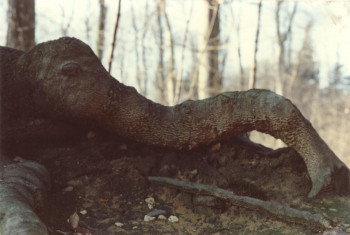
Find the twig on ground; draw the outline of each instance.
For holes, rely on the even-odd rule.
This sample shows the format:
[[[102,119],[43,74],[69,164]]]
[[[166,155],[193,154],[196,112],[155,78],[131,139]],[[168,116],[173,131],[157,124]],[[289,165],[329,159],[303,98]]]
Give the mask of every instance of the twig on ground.
[[[228,200],[230,202],[234,205],[241,206],[253,210],[257,210],[268,214],[278,218],[285,221],[301,224],[305,226],[314,228],[315,229],[320,229],[331,228],[331,221],[320,214],[310,212],[296,209],[284,206],[280,204],[273,202],[264,201],[259,199],[254,198],[245,196],[239,196],[235,194],[231,191],[220,188],[216,186],[183,181],[176,179],[165,177],[153,177],[149,176],[148,180],[166,185],[172,186],[176,188],[190,193],[207,195],[216,197],[220,199]]]

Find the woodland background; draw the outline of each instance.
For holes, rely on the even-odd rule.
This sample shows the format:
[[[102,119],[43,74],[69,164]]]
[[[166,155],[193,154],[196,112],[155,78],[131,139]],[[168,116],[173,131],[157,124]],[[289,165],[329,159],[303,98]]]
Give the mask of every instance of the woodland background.
[[[59,1],[48,0],[1,0],[0,5],[0,20],[6,23],[0,24],[0,44],[24,50],[28,50],[37,43],[58,38],[62,36],[74,36],[89,44],[106,68],[116,78],[125,84],[133,86],[143,95],[157,102],[167,105],[173,105],[189,99],[202,99],[226,91],[260,88],[269,89],[292,100],[312,123],[315,128],[340,158],[350,166],[350,42],[350,4],[345,1],[277,1],[201,0],[66,0]],[[268,136],[253,132],[250,137],[256,141],[275,148],[284,144]]]

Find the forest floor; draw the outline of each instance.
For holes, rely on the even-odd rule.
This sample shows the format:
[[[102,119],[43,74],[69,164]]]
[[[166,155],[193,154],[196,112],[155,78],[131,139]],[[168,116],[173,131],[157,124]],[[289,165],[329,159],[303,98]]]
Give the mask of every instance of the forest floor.
[[[273,151],[238,138],[189,151],[179,151],[144,145],[94,132],[89,132],[85,138],[67,146],[19,148],[27,154],[22,154],[18,150],[13,156],[34,160],[46,166],[51,175],[52,186],[48,201],[48,206],[42,216],[52,234],[78,234],[79,229],[86,229],[81,234],[103,235],[113,234],[345,234],[350,231],[350,198],[334,196],[331,191],[324,192],[317,198],[310,200],[305,197],[311,186],[304,163],[297,153],[290,148],[286,148]],[[239,195],[248,196],[267,201],[276,202],[286,206],[321,214],[332,220],[336,228],[326,231],[306,223],[292,223],[265,213],[233,205],[227,201],[211,197],[193,194],[165,185],[158,185],[147,180],[147,176],[162,176],[221,187],[232,191]],[[163,210],[158,212],[164,214],[165,219],[156,219],[146,222],[143,217],[154,210]],[[79,227],[75,232],[66,220],[76,212],[79,217]],[[153,198],[155,202],[151,210],[146,202],[146,198]],[[178,218],[178,222],[172,222],[167,219],[172,215]]]

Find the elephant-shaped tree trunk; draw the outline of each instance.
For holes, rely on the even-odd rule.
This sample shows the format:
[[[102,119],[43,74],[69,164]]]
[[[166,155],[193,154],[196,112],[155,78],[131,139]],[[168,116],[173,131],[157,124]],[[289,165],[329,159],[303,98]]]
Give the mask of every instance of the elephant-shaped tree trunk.
[[[303,159],[307,167],[312,183],[312,187],[309,193],[309,197],[313,197],[332,182],[339,192],[350,192],[350,181],[349,170],[330,149],[291,101],[270,91],[257,89],[241,92],[226,92],[211,98],[197,101],[188,101],[172,107],[164,106],[153,102],[140,95],[135,89],[124,85],[109,75],[88,45],[74,38],[61,38],[61,39],[40,44],[27,53],[7,52],[12,55],[11,61],[17,61],[14,71],[7,72],[2,80],[3,84],[9,89],[3,89],[2,96],[2,119],[6,120],[10,116],[25,114],[57,121],[76,123],[94,124],[104,129],[143,143],[179,149],[189,149],[208,144],[240,134],[254,130],[269,134],[284,141],[288,145],[297,151]],[[1,64],[1,69],[6,70],[6,65]]]

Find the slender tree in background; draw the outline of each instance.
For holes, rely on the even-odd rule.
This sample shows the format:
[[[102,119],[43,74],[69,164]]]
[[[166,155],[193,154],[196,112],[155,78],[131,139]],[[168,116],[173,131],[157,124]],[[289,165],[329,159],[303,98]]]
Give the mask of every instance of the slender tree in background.
[[[288,81],[285,82],[286,86],[285,92],[287,96],[295,100],[300,107],[311,104],[310,97],[307,96],[308,90],[317,91],[314,89],[318,89],[319,81],[318,75],[319,69],[317,63],[314,59],[314,52],[313,48],[312,35],[313,20],[310,20],[307,24],[305,28],[305,36],[303,41],[302,46],[298,53],[297,57],[293,65],[289,65],[289,69],[290,73],[288,77]],[[307,115],[306,111],[303,112]]]
[[[186,25],[182,43],[181,46],[181,60],[177,69],[176,84],[175,91],[175,95],[174,102],[175,104],[179,103],[181,95],[181,93],[183,85],[183,71],[184,67],[185,53],[186,44],[189,32],[189,26],[190,20],[192,16],[194,3],[195,0],[192,0],[190,11],[190,12],[186,21]]]
[[[132,17],[132,26],[134,30],[134,38],[135,58],[135,63],[136,79],[138,87],[139,90],[141,94],[144,94],[142,84],[142,74],[140,70],[140,67],[142,64],[140,60],[139,46],[139,39],[138,35],[139,29],[137,26],[137,21],[135,12],[134,5],[132,2],[130,5],[130,10]]]
[[[291,34],[294,17],[296,13],[297,7],[297,2],[295,3],[292,11],[288,18],[287,27],[286,31],[285,32],[281,32],[282,24],[280,17],[283,1],[281,1],[277,0],[277,5],[275,15],[276,26],[277,42],[277,73],[275,83],[275,92],[282,95],[283,93],[283,79],[286,72],[287,71],[286,66],[286,54],[285,49],[287,40]]]
[[[121,0],[119,0],[116,21],[114,29],[112,44],[111,54],[110,56],[108,68],[109,73],[111,73],[112,65],[114,54],[115,45],[117,36],[118,29],[120,18],[121,4]]]
[[[174,46],[174,40],[171,26],[170,21],[166,12],[166,4],[165,0],[159,0],[158,8],[161,16],[160,20],[164,19],[164,29],[166,30],[161,32],[165,33],[165,37],[168,46],[165,48],[168,48],[170,53],[170,57],[166,66],[167,67],[163,67],[163,70],[165,70],[166,77],[165,78],[166,96],[166,100],[168,105],[173,105],[175,104],[174,100],[175,96],[176,78],[174,72],[175,63]],[[161,28],[162,24],[160,21],[160,26]],[[163,35],[160,36],[163,37]]]
[[[220,6],[217,0],[209,0],[210,7],[209,8],[209,22],[213,22],[213,28],[210,34],[208,45],[209,47],[208,53],[209,67],[209,73],[208,96],[212,96],[216,95],[221,92],[222,86],[222,75],[219,68],[219,56],[220,34],[220,21],[219,8]]]
[[[245,90],[245,73],[242,62],[241,43],[240,27],[241,21],[240,23],[241,15],[241,10],[240,6],[242,5],[238,5],[237,14],[235,25],[236,41],[236,47],[238,58],[239,69],[240,73],[239,80],[239,89],[241,90]],[[234,18],[234,14],[233,7],[230,8],[232,18]]]
[[[35,44],[35,0],[8,0],[8,25],[7,42],[7,46],[18,49],[26,51],[32,48]]]
[[[135,10],[135,4],[133,3],[130,4],[130,10],[132,17],[132,27],[134,30],[134,44],[135,58],[135,62],[136,80],[139,92],[146,96],[147,94],[147,85],[148,81],[147,66],[147,60],[143,57],[145,57],[146,51],[145,39],[147,36],[148,27],[149,23],[149,17],[148,9],[149,7],[147,2],[145,2],[145,14],[143,19],[144,23],[141,27],[138,27],[138,23],[140,22],[140,18],[136,15]],[[138,35],[142,32],[141,36]],[[137,7],[137,2],[136,5]]]
[[[314,107],[313,102],[315,102],[316,95],[319,90],[319,79],[318,75],[319,73],[319,69],[317,63],[314,59],[314,52],[313,47],[312,36],[313,20],[309,20],[311,21],[306,25],[305,30],[305,35],[302,47],[298,53],[296,70],[294,79],[288,82],[294,82],[288,86],[291,87],[290,97],[296,100],[298,100],[297,103],[300,107],[307,107],[308,111],[303,112],[311,119],[313,119],[314,112],[313,111]]]
[[[100,12],[98,29],[97,46],[97,55],[100,60],[102,59],[104,50],[104,42],[105,36],[104,38],[105,33],[105,29],[106,17],[107,9],[104,0],[99,0]]]
[[[141,40],[142,50],[142,62],[143,82],[143,89],[142,91],[145,96],[148,94],[148,80],[149,82],[148,69],[147,71],[149,61],[148,58],[148,48],[146,42],[148,40],[146,40],[150,25],[150,20],[152,16],[153,15],[149,13],[149,3],[147,0],[145,3],[145,20],[142,28],[143,28],[142,36]]]
[[[162,15],[162,1],[158,1],[157,6],[157,14],[158,34],[158,54],[159,52],[158,61],[156,83],[157,88],[158,92],[158,99],[162,101],[163,103],[166,99],[165,80],[166,75],[165,72],[164,51],[165,45],[163,37]]]
[[[256,87],[256,83],[257,77],[256,79],[257,69],[257,56],[259,40],[260,28],[261,20],[261,16],[262,0],[260,0],[258,6],[258,16],[256,34],[255,43],[254,56],[252,70],[249,79],[249,88],[254,88]]]
[[[175,74],[175,64],[174,39],[170,22],[169,18],[166,11],[166,0],[159,0],[157,6],[157,20],[159,31],[158,36],[159,34],[158,52],[159,50],[158,74],[157,84],[159,89],[160,93],[161,102],[170,105],[175,105],[176,88],[176,84],[177,80]],[[169,59],[167,56],[169,53]]]
[[[219,54],[218,49],[220,42],[220,27],[219,8],[219,4],[217,0],[208,0],[208,16],[207,20],[208,24],[202,24],[207,30],[205,37],[201,36],[199,40],[198,47],[199,52],[198,59],[199,66],[198,73],[198,98],[201,99],[209,97],[214,95],[220,92],[222,87],[222,76],[219,71]]]
[[[160,0],[163,2],[163,6],[162,11],[165,22],[166,36],[169,45],[170,55],[169,61],[168,63],[166,73],[167,71],[167,78],[166,83],[167,87],[168,103],[170,105],[174,105],[175,103],[175,95],[176,79],[174,71],[175,67],[175,59],[174,44],[174,40],[171,26],[170,21],[166,12],[166,9],[165,0]]]
[[[299,63],[298,70],[298,77],[300,80],[308,82],[313,81],[318,83],[318,69],[316,65],[316,63],[313,57],[314,57],[314,53],[312,40],[312,36],[311,34],[313,26],[313,20],[312,20],[306,25],[305,30],[305,36],[302,47],[299,53],[298,58]]]
[[[208,70],[208,53],[207,55],[208,34],[210,35],[212,30],[211,26],[213,22],[209,22],[209,15],[206,11],[203,15],[203,20],[200,25],[201,34],[199,32],[198,44],[197,67],[196,65],[197,71],[194,71],[194,76],[192,79],[189,98],[192,99],[192,98],[196,99],[197,98],[201,99],[206,98],[207,94],[206,91],[209,77]],[[207,5],[207,0],[205,0],[205,1]]]

